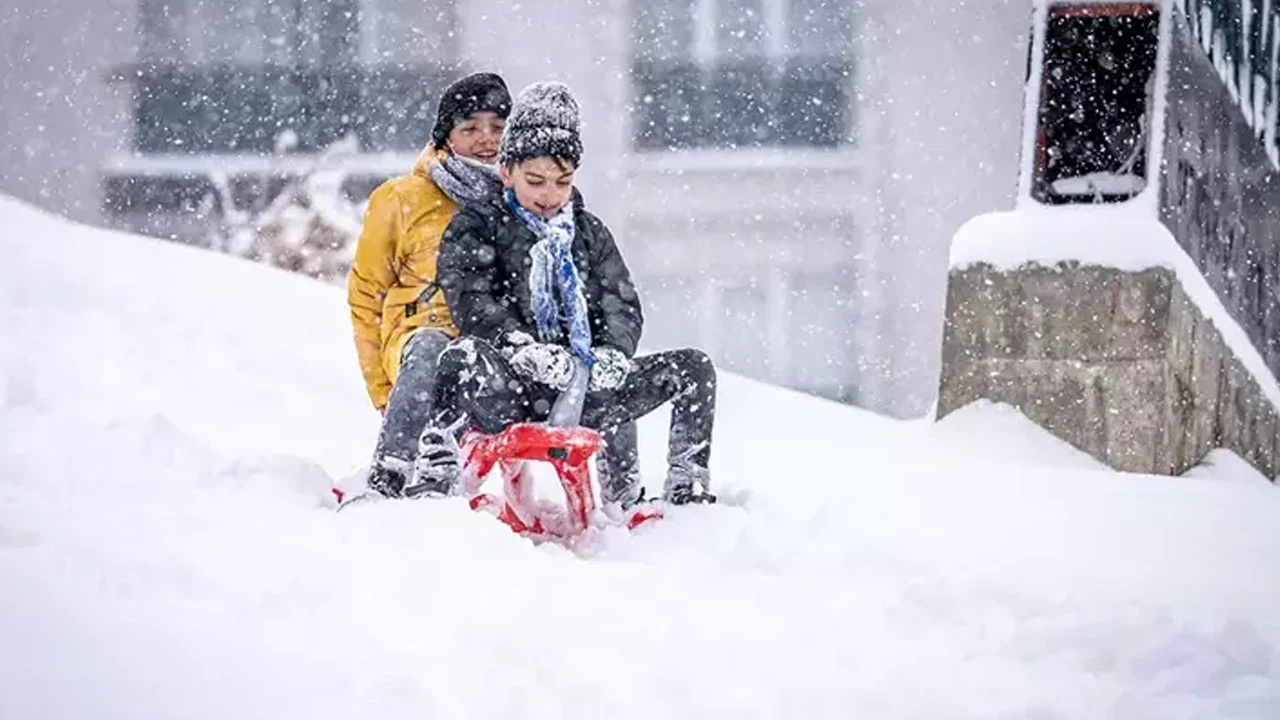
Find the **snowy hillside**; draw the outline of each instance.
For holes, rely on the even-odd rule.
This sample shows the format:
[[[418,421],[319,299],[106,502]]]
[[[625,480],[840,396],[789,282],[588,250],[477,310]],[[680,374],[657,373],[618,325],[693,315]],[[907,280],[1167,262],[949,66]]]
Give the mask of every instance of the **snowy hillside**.
[[[940,424],[898,422],[732,377],[723,377],[713,470],[719,488],[751,491],[747,506],[683,508],[653,527],[601,536],[580,554],[523,540],[459,500],[391,503],[336,515],[325,488],[360,472],[378,425],[358,376],[342,290],[249,263],[162,242],[82,228],[0,199],[0,717],[16,720],[66,718],[628,718],[1269,719],[1280,718],[1280,493],[1227,454],[1183,479],[1112,474],[999,407],[970,407]],[[642,425],[644,468],[651,488],[661,485],[664,416]]]

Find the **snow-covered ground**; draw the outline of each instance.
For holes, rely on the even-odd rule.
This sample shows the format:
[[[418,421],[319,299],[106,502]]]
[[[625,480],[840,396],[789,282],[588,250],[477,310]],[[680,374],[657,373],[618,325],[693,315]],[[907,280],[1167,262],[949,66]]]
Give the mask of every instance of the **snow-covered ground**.
[[[72,225],[0,198],[0,717],[14,720],[68,718],[645,718],[1252,719],[1280,718],[1280,493],[1228,453],[1217,453],[1187,478],[1114,474],[1044,434],[1006,407],[973,406],[940,423],[900,422],[729,376],[723,377],[713,467],[720,489],[751,491],[745,506],[690,507],[636,533],[603,533],[576,554],[553,544],[535,546],[457,500],[387,503],[334,514],[325,488],[359,473],[378,425],[360,384],[342,290],[225,256]],[[645,473],[652,488],[661,484],[665,415],[642,425]]]

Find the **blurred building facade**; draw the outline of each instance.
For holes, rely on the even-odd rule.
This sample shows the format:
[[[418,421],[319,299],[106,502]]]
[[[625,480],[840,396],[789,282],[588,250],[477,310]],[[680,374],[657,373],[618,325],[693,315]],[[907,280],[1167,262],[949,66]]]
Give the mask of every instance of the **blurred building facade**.
[[[559,79],[573,87],[583,105],[585,157],[579,183],[590,206],[613,227],[640,286],[648,315],[645,344],[654,348],[692,344],[706,348],[726,369],[900,416],[925,414],[935,397],[948,245],[953,230],[972,215],[1012,204],[1030,7],[1026,0],[985,0],[926,10],[897,0],[544,0],[515,4],[491,0],[81,0],[49,7],[0,10],[0,125],[8,141],[0,149],[0,190],[78,219],[196,243],[218,205],[215,179],[226,179],[232,203],[252,203],[280,173],[310,169],[322,149],[345,138],[358,152],[340,159],[347,192],[359,200],[384,177],[407,171],[427,137],[437,95],[446,82],[468,70],[496,69],[515,91],[534,80]]]

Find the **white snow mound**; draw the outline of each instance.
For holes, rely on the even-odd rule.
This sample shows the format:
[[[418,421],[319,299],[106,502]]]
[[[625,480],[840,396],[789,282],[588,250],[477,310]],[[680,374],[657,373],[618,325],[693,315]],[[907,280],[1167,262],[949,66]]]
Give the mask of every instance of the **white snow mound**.
[[[751,492],[746,506],[688,507],[646,530],[602,534],[577,553],[524,540],[459,500],[387,503],[336,514],[325,488],[362,468],[379,421],[363,393],[341,290],[235,259],[158,241],[80,227],[0,198],[0,660],[0,717],[17,719],[438,718],[634,718],[1269,719],[1280,717],[1280,498],[1271,485],[1113,474],[1044,434],[1006,407],[977,405],[942,423],[900,422],[727,375],[722,376],[712,467],[720,489]],[[665,413],[642,424],[644,472],[651,489],[661,486]]]

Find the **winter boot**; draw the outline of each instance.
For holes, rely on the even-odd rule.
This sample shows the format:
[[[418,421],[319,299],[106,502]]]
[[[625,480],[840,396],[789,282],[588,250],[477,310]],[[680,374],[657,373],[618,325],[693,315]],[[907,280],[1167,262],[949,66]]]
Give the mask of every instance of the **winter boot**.
[[[454,433],[448,429],[428,426],[421,435],[419,440],[418,455],[414,462],[410,481],[404,491],[405,497],[432,496],[446,496],[451,494],[456,486],[460,471],[460,448]]]
[[[375,460],[370,470],[367,481],[368,489],[388,498],[396,498],[402,496],[408,478],[412,470],[410,462],[390,456],[385,456]]]
[[[691,485],[679,485],[666,490],[664,494],[664,500],[673,505],[702,504],[712,504],[717,502],[717,496],[704,490],[697,490]]]
[[[669,468],[664,487],[663,499],[673,505],[684,505],[694,503],[716,503],[716,496],[710,492],[710,474],[708,470],[685,458],[674,459]]]

